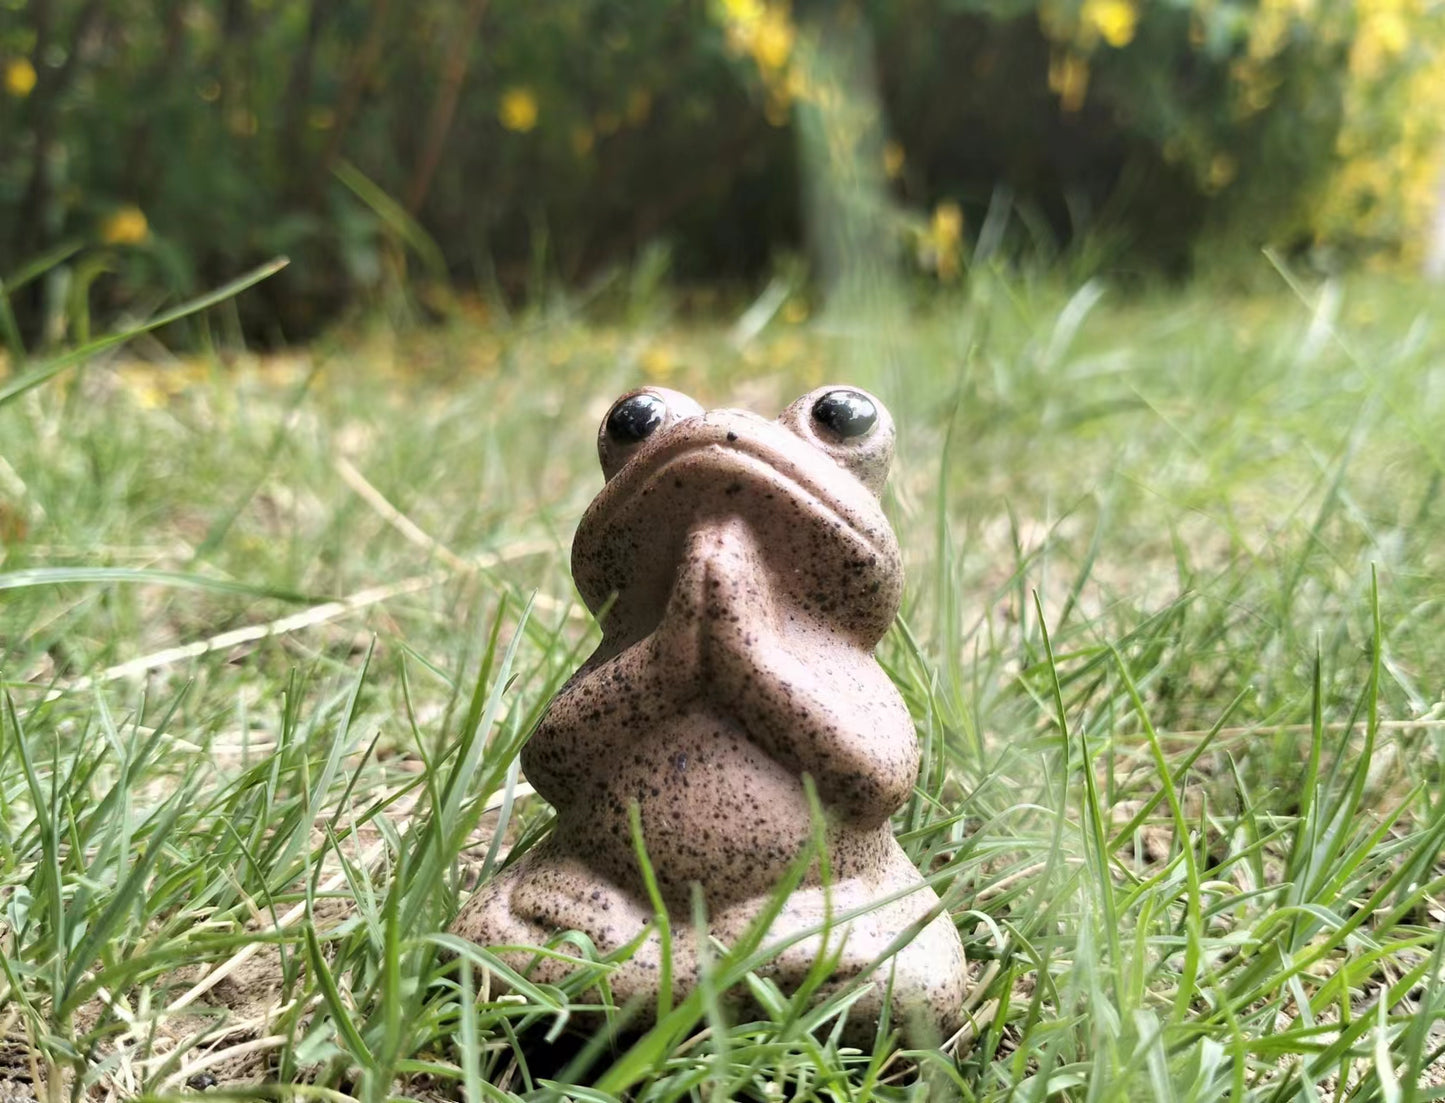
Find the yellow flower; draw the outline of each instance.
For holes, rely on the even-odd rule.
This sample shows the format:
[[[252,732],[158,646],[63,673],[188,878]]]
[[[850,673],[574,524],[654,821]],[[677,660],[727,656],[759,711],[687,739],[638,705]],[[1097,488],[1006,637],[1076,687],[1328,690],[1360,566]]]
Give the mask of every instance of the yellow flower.
[[[898,179],[902,174],[905,163],[905,151],[902,145],[895,140],[890,140],[885,143],[883,159],[885,174],[890,179]]]
[[[740,22],[747,22],[758,18],[762,13],[762,7],[759,0],[723,0],[723,7],[725,15],[729,20]]]
[[[127,206],[115,211],[102,222],[100,228],[100,238],[106,245],[133,245],[145,242],[149,236],[148,222],[143,212],[135,206]]]
[[[154,369],[139,365],[124,365],[117,370],[117,376],[122,386],[134,402],[143,409],[157,409],[166,406],[171,395],[162,381],[162,376]]]
[[[37,73],[29,59],[21,57],[10,61],[5,68],[4,82],[7,93],[17,98],[26,98],[37,84]]]
[[[937,274],[943,281],[951,280],[960,274],[960,253],[962,240],[963,214],[958,204],[950,199],[938,204],[933,213],[927,239],[927,252],[931,254]]]
[[[504,93],[499,104],[498,117],[503,127],[513,132],[524,133],[530,131],[536,126],[539,112],[538,101],[531,89],[523,86],[514,86]]]
[[[1238,164],[1234,157],[1226,153],[1216,153],[1210,162],[1205,181],[1205,191],[1211,194],[1221,190],[1233,182],[1237,174]]]
[[[1404,20],[1397,12],[1379,12],[1369,22],[1369,29],[1377,39],[1382,49],[1389,55],[1396,55],[1402,52],[1410,42],[1410,32]]]
[[[796,74],[796,66],[792,65],[797,37],[797,28],[792,18],[790,0],[721,0],[720,11],[729,52],[736,56],[750,55],[768,90],[770,99],[765,113],[770,123],[780,126],[786,124],[793,95],[790,86]]]
[[[757,24],[752,44],[752,53],[761,70],[781,70],[787,64],[793,48],[795,31],[787,12],[776,8],[769,8],[764,16]]]
[[[640,358],[640,367],[645,377],[654,382],[664,382],[672,376],[677,366],[677,360],[671,348],[666,344],[657,344],[651,346],[643,352]]]
[[[1120,48],[1132,41],[1136,30],[1139,13],[1132,0],[1085,0],[1081,13],[1083,23],[1097,33],[1112,47]]]
[[[1051,58],[1048,75],[1048,87],[1059,96],[1062,110],[1066,113],[1076,113],[1082,108],[1087,91],[1090,74],[1088,63],[1084,58],[1071,51],[1055,55]]]
[[[951,200],[942,202],[936,207],[932,217],[932,234],[935,242],[944,247],[956,247],[961,239],[963,220],[961,209],[957,203]]]
[[[573,128],[570,138],[572,148],[575,155],[580,158],[587,156],[592,150],[595,144],[595,134],[591,128],[584,125],[580,125]]]

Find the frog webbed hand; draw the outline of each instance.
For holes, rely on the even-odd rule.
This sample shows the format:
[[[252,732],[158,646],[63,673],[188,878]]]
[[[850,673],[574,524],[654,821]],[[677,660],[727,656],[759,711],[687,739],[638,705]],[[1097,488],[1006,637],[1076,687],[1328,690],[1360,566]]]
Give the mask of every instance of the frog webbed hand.
[[[689,540],[695,553],[679,571],[662,625],[652,638],[657,661],[669,664],[704,697],[710,710],[737,720],[754,744],[793,773],[812,775],[824,805],[847,820],[874,825],[883,823],[908,798],[918,773],[919,753],[912,722],[901,698],[868,649],[817,621],[800,628],[789,613],[795,602],[762,582],[774,576],[765,563],[766,552],[757,535],[743,520],[716,521]]]
[[[909,798],[919,770],[919,750],[908,711],[897,691],[872,661],[841,652],[827,657],[799,657],[774,640],[775,646],[759,648],[755,631],[710,652],[708,691],[717,700],[724,701],[758,746],[796,772],[811,774],[825,808],[859,824],[881,824]]]

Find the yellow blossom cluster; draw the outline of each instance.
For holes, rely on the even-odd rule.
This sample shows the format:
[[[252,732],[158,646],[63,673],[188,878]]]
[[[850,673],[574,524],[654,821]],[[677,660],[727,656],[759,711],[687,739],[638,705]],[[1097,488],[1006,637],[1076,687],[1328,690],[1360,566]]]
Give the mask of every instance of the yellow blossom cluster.
[[[652,112],[654,101],[653,91],[639,85],[630,90],[620,110],[610,107],[600,108],[589,117],[575,123],[567,131],[568,143],[575,157],[582,159],[590,155],[599,141],[617,133],[625,127],[639,127],[647,121]],[[523,83],[504,88],[498,100],[496,110],[498,122],[504,129],[517,134],[527,134],[537,128],[541,120],[541,103],[534,88]]]
[[[1435,19],[1445,19],[1445,11],[1439,10],[1439,6],[1416,3],[1411,0],[1362,0],[1357,6],[1358,20],[1348,59],[1349,72],[1356,81],[1370,82],[1379,80],[1390,66],[1395,65],[1411,44],[1411,26],[1430,14]],[[1435,7],[1434,13],[1426,13],[1426,7]]]
[[[1343,124],[1335,149],[1342,163],[1324,197],[1316,220],[1323,237],[1338,233],[1385,242],[1399,242],[1402,260],[1417,261],[1445,179],[1445,8],[1436,0],[1356,0],[1354,33],[1350,41]]]
[[[1084,106],[1090,78],[1089,56],[1102,44],[1114,49],[1121,49],[1133,41],[1139,24],[1140,10],[1135,0],[1083,0],[1082,4],[1066,6],[1061,0],[1043,0],[1038,9],[1038,18],[1042,29],[1053,44],[1048,74],[1049,89],[1059,96],[1062,111],[1073,114]]]
[[[1338,41],[1345,32],[1340,20],[1340,4],[1325,0],[1323,8],[1315,0],[1259,0],[1248,23],[1241,53],[1231,64],[1230,73],[1233,89],[1233,115],[1238,120],[1247,119],[1270,107],[1284,78],[1279,65],[1280,56],[1296,34],[1328,45]],[[1195,0],[1196,24],[1213,15],[1214,0]]]
[[[1400,243],[1400,253],[1410,261],[1433,212],[1445,167],[1445,6],[1438,0],[1259,0],[1243,51],[1231,66],[1235,117],[1244,119],[1270,108],[1283,79],[1279,64],[1291,41],[1306,37],[1323,47],[1343,50],[1348,62],[1340,74],[1344,118],[1336,142],[1338,165],[1322,190],[1310,217],[1317,239]],[[1195,0],[1196,9],[1203,9],[1214,0]]]
[[[1406,260],[1421,239],[1434,207],[1445,162],[1445,6],[1438,0],[1258,0],[1240,53],[1231,64],[1234,116],[1243,120],[1270,109],[1284,79],[1283,58],[1292,43],[1311,41],[1320,49],[1344,51],[1348,62],[1340,74],[1344,119],[1335,146],[1339,164],[1325,184],[1309,219],[1319,240],[1398,242]],[[1235,166],[1231,160],[1228,173],[1209,171],[1206,188],[1216,191],[1233,179]],[[1217,0],[1193,0],[1197,21],[1209,17]]]
[[[1194,51],[1218,58],[1223,34],[1230,81],[1229,111],[1239,124],[1277,108],[1279,92],[1298,64],[1301,50],[1314,51],[1319,59],[1338,54],[1348,62],[1323,78],[1340,82],[1328,93],[1341,95],[1344,117],[1335,151],[1339,163],[1320,190],[1308,218],[1320,240],[1400,242],[1408,260],[1412,244],[1421,242],[1445,180],[1445,0],[1252,0],[1242,21],[1238,5],[1226,10],[1220,0],[1189,0],[1189,44]],[[1052,47],[1047,83],[1066,114],[1081,110],[1088,94],[1092,64],[1101,64],[1101,48],[1121,49],[1135,40],[1141,20],[1152,13],[1137,0],[1041,0],[1037,19]],[[1218,194],[1248,170],[1257,170],[1198,130],[1170,137],[1162,151],[1167,162],[1192,164],[1204,192]]]
[[[1133,41],[1140,13],[1133,0],[1085,0],[1080,12],[1079,31],[1079,44],[1086,49],[1092,48],[1095,41],[1101,39],[1111,47],[1121,48]]]
[[[767,91],[768,99],[766,110],[769,121],[779,126],[787,122],[791,102],[800,94],[800,79],[792,64],[797,37],[797,31],[788,0],[720,0],[719,11],[729,50],[738,56],[751,57]]]
[[[604,138],[614,135],[626,126],[641,127],[651,115],[654,100],[652,91],[644,87],[635,87],[629,93],[623,111],[606,108],[597,111],[591,119],[574,125],[569,132],[569,142],[575,156],[580,159],[588,156],[594,148],[599,137]]]

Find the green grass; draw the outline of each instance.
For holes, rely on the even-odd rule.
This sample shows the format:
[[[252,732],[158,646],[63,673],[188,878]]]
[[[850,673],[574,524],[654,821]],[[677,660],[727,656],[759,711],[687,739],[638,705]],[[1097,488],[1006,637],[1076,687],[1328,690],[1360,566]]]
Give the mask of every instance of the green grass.
[[[0,733],[0,1092],[54,1099],[220,1091],[275,1098],[876,1099],[1418,1100],[1445,1096],[1445,772],[1445,328],[1427,290],[1371,278],[1250,296],[1165,291],[1129,303],[1093,284],[1072,293],[978,275],[966,295],[911,317],[778,322],[740,350],[724,325],[672,323],[662,302],[619,330],[576,310],[414,334],[356,331],[286,357],[172,360],[144,343],[145,366],[103,348],[31,389],[0,381],[0,671],[5,697]],[[977,976],[970,1027],[951,1049],[903,1051],[886,1031],[868,1054],[839,1043],[847,994],[816,1007],[768,989],[755,945],[719,952],[710,981],[637,1040],[565,1042],[569,1013],[609,969],[575,941],[558,946],[580,969],[565,987],[536,986],[444,932],[462,893],[546,828],[549,813],[517,773],[516,753],[541,709],[595,639],[565,573],[571,530],[600,482],[591,442],[610,399],[645,378],[768,413],[827,378],[874,388],[898,418],[901,445],[888,501],[911,571],[903,616],[879,652],[914,712],[926,762],[899,836],[952,908]],[[749,983],[770,1021],[730,1022],[718,992]]]

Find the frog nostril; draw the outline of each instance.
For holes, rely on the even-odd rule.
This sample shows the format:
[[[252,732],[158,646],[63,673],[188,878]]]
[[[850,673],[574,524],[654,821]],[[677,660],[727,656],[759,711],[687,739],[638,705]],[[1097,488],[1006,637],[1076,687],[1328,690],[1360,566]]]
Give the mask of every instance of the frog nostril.
[[[626,397],[614,405],[606,420],[606,434],[613,442],[620,445],[634,444],[648,437],[662,425],[666,415],[666,405],[659,397],[646,393],[640,393]]]
[[[860,392],[844,389],[828,391],[818,399],[811,410],[814,420],[835,435],[842,438],[856,438],[869,433],[877,422],[877,410],[873,402]]]

